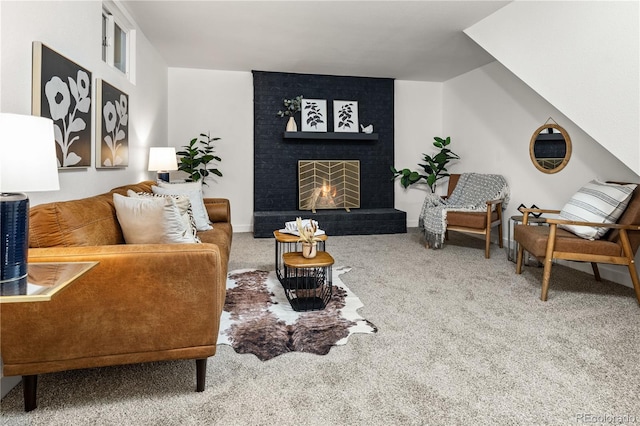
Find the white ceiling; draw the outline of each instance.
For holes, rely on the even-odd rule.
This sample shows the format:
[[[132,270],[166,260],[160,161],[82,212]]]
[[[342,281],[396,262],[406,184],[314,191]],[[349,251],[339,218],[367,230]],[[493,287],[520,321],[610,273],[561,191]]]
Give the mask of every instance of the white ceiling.
[[[437,1],[328,1],[324,0],[272,1],[137,1],[127,0],[121,2],[146,36],[170,67],[242,71],[252,70],[390,78],[436,82],[445,81],[493,61],[492,57],[465,35],[462,31],[504,6],[511,1],[461,1],[457,0]]]

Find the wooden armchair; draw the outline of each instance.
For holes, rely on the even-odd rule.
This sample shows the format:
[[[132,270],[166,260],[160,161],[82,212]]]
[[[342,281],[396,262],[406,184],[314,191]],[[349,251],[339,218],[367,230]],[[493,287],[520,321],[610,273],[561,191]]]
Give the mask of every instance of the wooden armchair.
[[[485,258],[490,258],[491,228],[498,226],[498,239],[499,247],[503,248],[502,210],[503,199],[498,200],[487,200],[487,212],[461,212],[451,211],[447,213],[447,231],[444,238],[448,239],[448,232],[452,231],[485,235]],[[451,174],[449,177],[447,197],[451,195],[459,180],[461,174]]]
[[[552,266],[554,259],[559,259],[582,262],[590,262],[596,281],[601,281],[597,263],[603,263],[627,266],[634,288],[637,300],[640,305],[640,284],[634,260],[634,256],[640,245],[640,184],[634,191],[627,207],[616,224],[609,224],[571,221],[553,218],[546,218],[547,226],[528,226],[529,213],[546,213],[559,214],[560,210],[534,209],[522,209],[524,216],[522,225],[517,225],[514,230],[514,237],[519,245],[517,257],[516,273],[521,275],[523,263],[523,254],[525,250],[530,253],[543,263],[544,267],[542,283],[541,300],[546,302]],[[609,228],[608,232],[600,239],[594,240],[588,240],[577,236],[569,231],[558,228],[559,224],[590,226]]]

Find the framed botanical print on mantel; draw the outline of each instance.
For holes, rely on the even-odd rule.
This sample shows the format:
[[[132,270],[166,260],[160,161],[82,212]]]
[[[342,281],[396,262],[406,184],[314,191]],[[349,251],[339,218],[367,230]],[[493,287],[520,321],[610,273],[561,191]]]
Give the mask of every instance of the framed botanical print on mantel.
[[[96,80],[96,168],[124,168],[128,166],[128,116],[128,95],[101,79]]]
[[[59,168],[85,168],[91,166],[91,149],[92,127],[91,115],[92,93],[91,86],[92,76],[91,72],[48,47],[40,42],[33,42],[32,50],[32,114],[53,119],[54,125],[54,134],[56,146],[56,152]]]
[[[358,101],[353,101],[333,100],[334,112],[334,132],[340,132],[357,133],[359,132],[358,111]]]
[[[301,101],[301,127],[303,132],[327,132],[327,119],[326,100],[316,99],[305,99],[304,97]]]

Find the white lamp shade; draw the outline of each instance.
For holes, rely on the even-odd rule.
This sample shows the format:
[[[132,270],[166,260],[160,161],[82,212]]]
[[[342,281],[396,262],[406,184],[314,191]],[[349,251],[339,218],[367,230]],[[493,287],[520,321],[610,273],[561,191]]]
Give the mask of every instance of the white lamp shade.
[[[178,170],[175,147],[151,147],[149,154],[149,162],[148,171],[161,171]]]
[[[0,113],[0,193],[45,191],[60,190],[59,184],[53,121],[49,118],[26,115]]]

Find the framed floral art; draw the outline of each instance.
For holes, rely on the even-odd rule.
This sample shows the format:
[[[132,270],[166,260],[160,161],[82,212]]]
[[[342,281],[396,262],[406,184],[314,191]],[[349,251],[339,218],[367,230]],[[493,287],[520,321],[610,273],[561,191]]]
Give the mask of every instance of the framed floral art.
[[[40,42],[33,42],[32,51],[32,114],[53,119],[54,125],[54,133],[57,159],[59,168],[85,168],[91,166],[91,149],[92,127],[91,115],[92,93],[91,86],[92,76],[91,72],[48,47]]]
[[[124,168],[128,166],[128,159],[129,155],[128,144],[128,95],[101,79],[96,80],[96,168]]]

